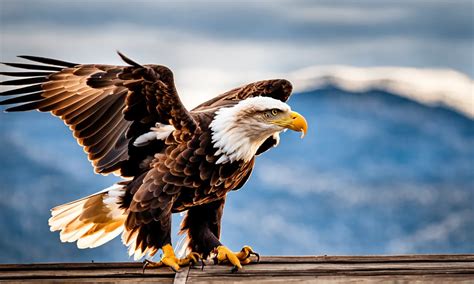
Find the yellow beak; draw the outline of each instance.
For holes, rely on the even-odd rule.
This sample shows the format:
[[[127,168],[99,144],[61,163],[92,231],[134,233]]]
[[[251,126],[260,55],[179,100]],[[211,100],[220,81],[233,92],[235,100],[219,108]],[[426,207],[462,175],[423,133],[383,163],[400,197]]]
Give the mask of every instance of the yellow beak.
[[[307,131],[307,123],[304,117],[300,114],[296,112],[292,111],[289,117],[283,119],[277,120],[274,121],[274,123],[286,128],[290,129],[295,131],[302,132],[301,137],[302,138],[306,135]]]

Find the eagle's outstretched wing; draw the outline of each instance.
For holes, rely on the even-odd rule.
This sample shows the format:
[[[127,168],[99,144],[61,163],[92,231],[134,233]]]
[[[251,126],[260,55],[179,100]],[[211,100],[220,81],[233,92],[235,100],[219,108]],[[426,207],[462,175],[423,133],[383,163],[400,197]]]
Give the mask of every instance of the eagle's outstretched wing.
[[[213,109],[217,109],[224,106],[234,104],[251,97],[262,96],[270,97],[281,101],[286,102],[290,96],[292,91],[292,86],[290,82],[284,79],[275,79],[273,80],[265,80],[256,82],[239,87],[231,90],[199,105],[192,110],[194,112],[208,111]]]
[[[89,64],[78,64],[40,57],[24,56],[20,57],[40,64],[3,63],[12,67],[33,70],[25,72],[0,72],[1,75],[19,77],[20,79],[1,82],[2,85],[23,87],[2,92],[0,96],[12,96],[0,102],[0,105],[16,104],[5,111],[20,111],[37,110],[50,113],[59,117],[69,126],[78,142],[84,149],[96,172],[104,174],[115,172],[124,175],[134,175],[133,170],[142,160],[141,153],[142,149],[132,149],[135,138],[148,131],[157,122],[173,125],[178,131],[182,140],[198,129],[197,124],[181,102],[174,85],[173,74],[167,67],[158,65],[140,65],[118,53],[129,66],[120,66]]]

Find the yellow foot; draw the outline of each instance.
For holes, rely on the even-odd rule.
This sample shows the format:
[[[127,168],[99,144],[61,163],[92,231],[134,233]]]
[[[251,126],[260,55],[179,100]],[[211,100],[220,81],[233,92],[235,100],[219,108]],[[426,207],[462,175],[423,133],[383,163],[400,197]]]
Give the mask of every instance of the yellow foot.
[[[158,267],[167,266],[171,268],[174,272],[178,272],[181,266],[185,266],[195,264],[201,260],[201,256],[196,252],[192,252],[184,258],[180,259],[175,256],[174,251],[171,245],[169,244],[162,247],[163,255],[160,262],[154,262],[147,260],[144,261],[143,272],[144,273],[146,268]],[[203,267],[205,263],[201,261]]]
[[[224,246],[218,246],[214,251],[216,255],[214,259],[214,263],[229,263],[233,265],[232,272],[235,272],[242,268],[242,264],[247,264],[252,261],[250,257],[253,255],[257,257],[257,262],[259,262],[260,258],[259,254],[253,251],[253,249],[249,246],[244,246],[240,252],[235,253],[231,251],[231,250]]]

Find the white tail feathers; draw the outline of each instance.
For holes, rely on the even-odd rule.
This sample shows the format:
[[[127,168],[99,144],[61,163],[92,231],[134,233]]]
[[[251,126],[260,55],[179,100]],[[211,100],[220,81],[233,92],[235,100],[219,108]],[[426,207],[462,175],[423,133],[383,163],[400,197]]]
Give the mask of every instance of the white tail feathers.
[[[186,257],[191,251],[188,246],[190,242],[190,240],[186,233],[180,239],[176,247],[175,252],[177,257],[182,258]]]
[[[137,243],[137,239],[139,232],[138,228],[135,230],[131,230],[129,231],[125,230],[122,235],[122,243],[128,246],[128,253],[130,257],[133,256],[134,260],[138,260],[142,258],[146,255],[150,256],[151,258],[155,253],[156,255],[157,249],[155,248],[147,247],[143,248],[138,244]]]
[[[78,248],[93,248],[102,245],[116,237],[123,231],[125,222],[127,215],[125,210],[121,208],[119,203],[120,199],[125,193],[125,187],[118,185],[114,185],[100,192],[66,204],[61,205],[51,209],[52,217],[49,219],[50,231],[56,231],[60,230],[60,238],[62,242],[77,242]]]

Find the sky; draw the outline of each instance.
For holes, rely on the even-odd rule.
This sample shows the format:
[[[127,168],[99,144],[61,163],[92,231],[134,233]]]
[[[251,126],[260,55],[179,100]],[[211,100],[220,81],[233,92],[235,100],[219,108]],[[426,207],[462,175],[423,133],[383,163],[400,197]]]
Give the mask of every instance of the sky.
[[[54,1],[2,0],[0,4],[1,61],[13,61],[15,55],[26,54],[54,57],[81,63],[97,63],[122,64],[115,52],[119,50],[141,63],[154,63],[166,65],[174,71],[178,89],[187,105],[191,106],[240,84],[283,75],[302,68],[321,65],[382,66],[399,66],[425,68],[450,68],[466,74],[472,78],[474,74],[473,40],[474,36],[473,11],[473,1],[285,1]]]

